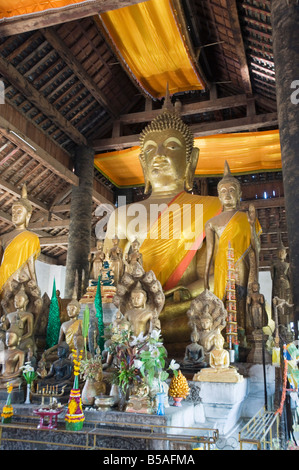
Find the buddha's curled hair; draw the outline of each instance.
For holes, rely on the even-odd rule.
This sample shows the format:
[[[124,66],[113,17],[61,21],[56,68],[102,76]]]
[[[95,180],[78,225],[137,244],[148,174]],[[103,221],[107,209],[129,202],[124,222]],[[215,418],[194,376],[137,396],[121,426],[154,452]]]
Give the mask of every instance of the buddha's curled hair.
[[[194,137],[190,129],[182,120],[176,113],[166,110],[165,110],[154,119],[151,123],[146,126],[140,134],[140,144],[141,150],[140,159],[144,160],[143,150],[144,142],[148,134],[152,132],[159,132],[168,129],[172,129],[176,130],[181,133],[185,140],[186,146],[186,161],[189,162],[191,158],[191,153],[193,148],[194,142]]]

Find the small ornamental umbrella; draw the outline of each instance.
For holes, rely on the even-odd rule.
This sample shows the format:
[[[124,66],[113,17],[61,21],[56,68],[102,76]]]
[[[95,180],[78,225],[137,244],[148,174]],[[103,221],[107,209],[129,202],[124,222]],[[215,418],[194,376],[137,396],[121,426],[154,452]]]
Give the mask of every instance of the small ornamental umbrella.
[[[80,361],[82,358],[83,351],[80,351],[80,354],[77,358],[77,352],[73,349],[74,375],[74,382],[73,387],[70,393],[67,412],[65,416],[66,425],[66,429],[73,431],[78,431],[82,429],[84,423],[85,417],[83,412],[81,394],[79,387],[79,381]]]

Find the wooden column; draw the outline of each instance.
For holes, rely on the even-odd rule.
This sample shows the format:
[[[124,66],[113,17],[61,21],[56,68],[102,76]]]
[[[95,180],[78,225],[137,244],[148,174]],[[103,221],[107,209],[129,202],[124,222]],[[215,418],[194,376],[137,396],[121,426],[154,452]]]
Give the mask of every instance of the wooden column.
[[[293,281],[293,299],[295,306],[295,328],[298,333],[297,324],[299,317],[299,290],[298,286],[299,272],[299,232],[298,228],[299,212],[299,99],[299,91],[297,94],[295,88],[299,89],[299,37],[298,33],[299,17],[299,6],[296,0],[271,0],[271,16],[276,83],[277,104],[282,160],[282,167],[285,199],[286,215],[288,234],[290,263]]]
[[[78,299],[82,294],[81,289],[82,279],[85,279],[85,284],[88,280],[89,265],[88,256],[90,252],[92,205],[93,178],[94,174],[94,150],[85,146],[79,146],[76,150],[74,161],[75,167],[75,173],[79,178],[79,186],[72,186],[72,194],[70,214],[70,221],[66,270],[65,293],[65,298],[72,298],[75,283],[76,273],[78,273]]]

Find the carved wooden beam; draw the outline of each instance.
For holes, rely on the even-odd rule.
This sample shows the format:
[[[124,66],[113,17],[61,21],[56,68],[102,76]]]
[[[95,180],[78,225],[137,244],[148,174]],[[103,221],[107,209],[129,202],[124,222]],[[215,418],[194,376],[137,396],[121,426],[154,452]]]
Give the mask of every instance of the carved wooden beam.
[[[237,7],[236,0],[227,0],[227,12],[229,16],[231,24],[233,34],[235,42],[235,52],[238,58],[240,66],[240,72],[241,74],[245,92],[251,94],[252,92],[252,88],[247,60],[243,40],[239,19]]]
[[[206,123],[200,123],[189,126],[195,137],[198,137],[223,133],[229,133],[247,131],[252,131],[267,127],[276,127],[278,123],[277,113],[269,113],[265,114],[250,116],[228,120]],[[139,146],[139,134],[135,135],[123,136],[116,138],[110,138],[94,140],[93,145],[95,152],[100,152],[106,150],[111,150],[128,148],[132,146]]]
[[[42,29],[41,31],[43,35],[69,67],[97,101],[109,114],[116,116],[116,112],[112,109],[111,104],[107,101],[106,97],[98,87],[96,83],[90,78],[88,74],[81,64],[72,53],[62,40],[57,34],[55,30],[51,29]]]
[[[24,32],[52,26],[59,24],[64,23],[99,14],[108,11],[128,6],[146,1],[147,0],[94,0],[94,1],[84,2],[71,5],[66,7],[46,10],[42,12],[38,12],[27,15],[1,19],[0,26],[0,37],[20,34]]]
[[[49,118],[56,125],[61,129],[78,145],[87,145],[86,139],[52,104],[48,102],[46,98],[20,73],[10,62],[3,57],[0,57],[0,74],[13,86],[18,90],[33,104]]]

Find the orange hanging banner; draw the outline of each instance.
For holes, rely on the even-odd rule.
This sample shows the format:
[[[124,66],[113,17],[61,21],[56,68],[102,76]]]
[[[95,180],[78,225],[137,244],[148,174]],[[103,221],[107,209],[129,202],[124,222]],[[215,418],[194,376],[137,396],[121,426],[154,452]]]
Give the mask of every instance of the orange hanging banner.
[[[200,153],[195,175],[200,176],[222,176],[226,159],[233,174],[239,174],[280,170],[281,168],[281,156],[279,130],[271,130],[273,131],[227,134],[222,134],[196,138],[195,141],[195,146],[199,148]],[[94,161],[96,168],[118,187],[130,187],[144,184],[143,174],[139,158],[140,148],[136,146],[129,149],[101,154],[96,155]]]
[[[197,69],[190,50],[177,22],[175,11],[170,0],[149,0],[131,6],[103,13],[100,18],[105,31],[113,46],[115,51],[128,71],[144,92],[154,98],[164,97],[167,84],[168,83],[170,94],[192,90],[203,90],[204,82]]]

